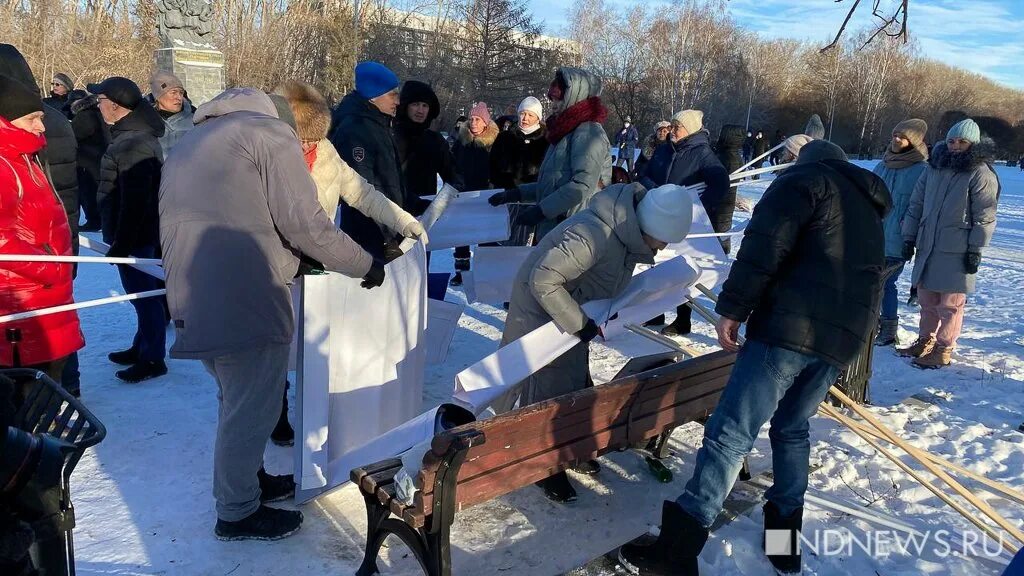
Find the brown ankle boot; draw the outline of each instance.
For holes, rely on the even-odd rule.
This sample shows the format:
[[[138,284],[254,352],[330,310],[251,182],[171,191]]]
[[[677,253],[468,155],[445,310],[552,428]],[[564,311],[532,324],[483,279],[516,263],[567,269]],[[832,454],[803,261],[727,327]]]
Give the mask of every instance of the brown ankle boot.
[[[934,338],[919,337],[912,345],[906,348],[901,348],[897,349],[897,353],[903,357],[907,357],[920,358],[930,353],[935,346],[936,342]]]
[[[915,359],[911,362],[917,367],[927,369],[936,369],[945,367],[951,364],[951,355],[954,348],[939,345],[935,345],[933,349],[925,355]]]

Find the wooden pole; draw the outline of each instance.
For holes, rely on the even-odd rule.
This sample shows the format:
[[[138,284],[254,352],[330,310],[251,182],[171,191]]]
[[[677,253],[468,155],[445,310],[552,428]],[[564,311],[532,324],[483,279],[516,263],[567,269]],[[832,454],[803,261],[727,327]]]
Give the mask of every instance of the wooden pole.
[[[956,493],[964,498],[1004,530],[1024,545],[1024,533],[1002,516],[989,505],[968,490],[948,474],[928,459],[916,457],[914,447],[901,439],[895,433],[880,422],[868,411],[851,399],[836,386],[832,386],[829,391],[846,406],[879,431],[888,441],[902,449],[923,465],[926,469],[945,483]],[[871,439],[869,443],[876,446],[875,440]]]
[[[1012,554],[1018,552],[1016,548],[991,527],[983,522],[976,516],[937,487],[924,478],[915,470],[905,463],[897,456],[882,446],[870,435],[858,429],[855,421],[840,413],[830,405],[823,403],[819,408],[827,415],[845,425],[869,444],[948,505],[952,507],[969,521],[990,536],[995,539]]]
[[[988,488],[992,493],[1004,496],[1020,504],[1024,504],[1024,494],[1005,484],[988,478],[919,448],[912,446],[915,458],[926,458],[938,465],[981,484]],[[855,422],[854,424],[859,431],[870,435],[879,440],[889,441],[882,434],[871,428]]]

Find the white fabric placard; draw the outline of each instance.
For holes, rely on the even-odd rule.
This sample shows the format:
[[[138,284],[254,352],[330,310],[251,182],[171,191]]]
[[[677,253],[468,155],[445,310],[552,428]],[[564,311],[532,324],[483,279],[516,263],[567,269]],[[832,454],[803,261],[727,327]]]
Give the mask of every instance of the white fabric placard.
[[[488,202],[489,197],[503,190],[486,190],[452,194],[445,207],[440,207],[440,215],[429,229],[429,250],[434,251],[460,246],[467,246],[507,240],[511,234],[508,211],[506,206],[493,207]]]
[[[515,277],[522,265],[529,256],[533,248],[529,246],[493,247],[479,246],[473,252],[472,265],[473,301],[492,304],[500,304],[510,301]]]
[[[579,340],[572,334],[563,333],[552,321],[505,346],[457,375],[453,401],[479,415],[497,398],[574,346]],[[650,302],[665,297],[666,292],[696,281],[699,274],[687,260],[680,257],[656,265],[634,276],[624,293],[614,300],[600,300],[587,303],[582,307],[589,317],[602,324],[612,315],[630,307],[649,306]]]
[[[424,339],[426,346],[426,363],[430,365],[441,364],[446,360],[453,336],[465,307],[460,304],[432,299],[428,299],[427,307],[428,315]]]
[[[300,449],[296,451],[296,474],[300,476],[300,502],[347,481],[349,455],[380,435],[401,425],[420,413],[426,349],[424,338],[427,311],[425,250],[421,242],[403,242],[404,255],[387,264],[385,282],[381,287],[368,290],[360,286],[361,280],[334,274],[305,277],[301,317],[303,345],[299,355],[299,411]]]

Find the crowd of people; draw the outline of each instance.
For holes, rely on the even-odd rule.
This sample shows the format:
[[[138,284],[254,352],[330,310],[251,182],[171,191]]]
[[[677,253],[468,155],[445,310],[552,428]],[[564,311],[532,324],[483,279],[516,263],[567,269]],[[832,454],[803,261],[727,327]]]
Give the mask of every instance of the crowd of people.
[[[0,46],[0,253],[21,256],[75,254],[80,205],[86,216],[82,230],[100,230],[110,257],[162,258],[167,283],[125,264],[117,266],[124,291],[131,293],[167,288],[167,297],[133,300],[138,328],[130,348],[109,354],[121,380],[137,383],[166,374],[166,327],[175,328],[171,357],[200,360],[218,385],[219,416],[214,457],[215,534],[225,540],[284,538],[300,528],[302,512],[266,506],[295,492],[292,476],[271,476],[262,467],[266,440],[289,444],[294,436],[286,417],[288,356],[295,325],[289,286],[298,275],[322,269],[361,279],[367,289],[380,286],[402,238],[428,239],[419,220],[440,179],[459,190],[502,189],[489,198],[494,209],[509,209],[513,244],[536,247],[516,275],[502,339],[504,345],[551,321],[581,342],[492,406],[498,413],[591,386],[587,351],[602,328],[581,306],[623,293],[637,264],[653,263],[656,252],[687,237],[695,210],[685,186],[704,184],[698,197],[716,232],[731,231],[737,192],[730,175],[773,150],[762,132],[724,124],[714,147],[701,110],[680,110],[642,141],[628,116],[611,144],[600,78],[582,68],[558,68],[544,99],[527,94],[516,108],[518,119],[494,118],[486,103],[475,103],[450,144],[432,126],[442,107],[428,83],[401,79],[380,62],[362,62],[355,67],[355,87],[332,109],[314,86],[292,79],[270,91],[235,87],[194,108],[180,79],[164,71],[153,74],[147,95],[130,79],[112,76],[79,92],[71,78],[58,73],[45,100],[22,55],[11,45]],[[693,476],[678,499],[663,503],[661,533],[655,544],[623,546],[619,558],[638,574],[697,574],[697,558],[761,426],[770,420],[775,484],[766,494],[765,529],[799,530],[808,473],[808,421],[838,375],[868,345],[898,345],[898,277],[910,260],[921,306],[920,337],[900,352],[923,369],[949,365],[985,248],[994,231],[999,182],[991,164],[991,143],[970,118],[957,124],[929,150],[924,143],[928,125],[914,118],[895,125],[886,155],[873,172],[851,164],[814,115],[801,135],[776,134],[771,162],[786,165],[755,207],[717,304],[719,344],[738,355],[730,380],[707,426]],[[5,324],[0,366],[35,366],[78,394],[76,351],[86,343],[75,312],[63,312]],[[72,303],[73,265],[57,262],[3,262],[0,315]],[[575,490],[564,470],[537,484],[557,503],[575,500]],[[683,305],[662,332],[677,337],[691,332],[690,309]],[[799,551],[769,559],[783,573],[799,572]],[[454,286],[469,267],[470,247],[456,248]],[[598,461],[575,462],[575,473],[598,474]]]

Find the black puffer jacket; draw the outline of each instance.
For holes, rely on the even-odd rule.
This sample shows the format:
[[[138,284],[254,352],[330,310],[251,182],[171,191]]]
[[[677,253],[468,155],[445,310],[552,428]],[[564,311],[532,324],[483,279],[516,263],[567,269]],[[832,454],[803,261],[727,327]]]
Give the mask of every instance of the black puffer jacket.
[[[742,150],[745,134],[743,126],[728,124],[722,127],[715,149],[716,155],[728,174],[732,174],[743,165]],[[723,196],[718,205],[715,216],[712,220],[713,229],[717,232],[726,232],[731,230],[736,201],[737,186],[731,186]]]
[[[71,228],[73,253],[78,254],[79,243],[78,238],[79,209],[77,175],[77,146],[71,123],[61,110],[44,105],[44,120],[46,147],[41,151],[40,156],[52,184],[63,205]],[[0,44],[0,74],[8,76],[23,83],[35,92],[38,88],[32,72],[25,59],[15,47],[8,44]]]
[[[716,311],[723,316],[742,322],[747,321],[747,337],[772,345],[816,356],[838,367],[848,366],[872,336],[879,313],[881,278],[885,260],[882,220],[892,205],[885,183],[871,172],[844,161],[830,159],[793,166],[775,180],[755,207],[734,264],[722,289]]]
[[[164,123],[154,108],[143,99],[136,108],[110,128],[111,142],[102,159],[98,196],[104,241],[112,245],[108,256],[126,256],[139,247],[160,246],[158,200],[162,162],[162,152],[158,139],[164,133]]]
[[[666,142],[658,146],[640,181],[646,188],[650,189],[666,184],[688,186],[699,183],[706,183],[706,188],[700,195],[701,202],[712,222],[716,221],[718,208],[728,191],[729,185],[728,174],[710,147],[707,130],[702,130],[675,142]]]
[[[461,191],[462,181],[455,168],[455,161],[447,142],[441,134],[429,128],[440,112],[440,107],[437,97],[428,84],[416,81],[407,81],[403,86],[400,97],[400,105],[398,110],[395,133],[406,190],[409,195],[417,198],[437,193],[437,177]],[[415,123],[409,119],[407,109],[412,102],[426,102],[430,109],[425,123]],[[413,210],[408,210],[414,215],[419,216],[430,202],[424,200]]]
[[[418,210],[419,199],[407,194],[401,173],[398,149],[392,130],[392,117],[379,111],[370,101],[353,90],[344,97],[332,114],[331,142],[345,162],[379,191],[409,213]],[[386,243],[392,242],[397,238],[394,233],[383,229],[374,221],[341,202],[341,228],[366,251],[378,258],[383,257]]]
[[[536,131],[528,135],[524,133],[518,125],[509,130],[500,133],[492,146],[490,154],[490,180],[494,187],[501,188],[512,188],[525,183],[536,182],[540,167],[549,146],[544,125],[542,123]]]

